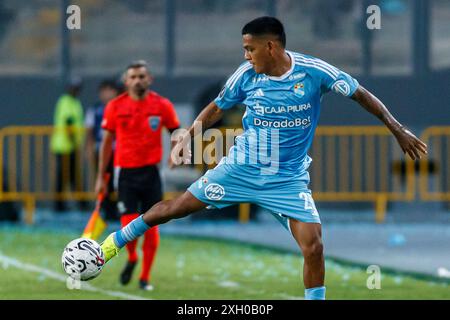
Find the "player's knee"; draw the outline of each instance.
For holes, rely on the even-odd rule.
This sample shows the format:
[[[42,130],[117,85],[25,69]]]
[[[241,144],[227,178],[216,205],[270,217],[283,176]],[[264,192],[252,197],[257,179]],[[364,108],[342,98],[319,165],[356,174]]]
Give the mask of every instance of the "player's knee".
[[[323,256],[323,245],[322,241],[319,239],[312,243],[302,248],[304,258],[307,259],[321,259]]]

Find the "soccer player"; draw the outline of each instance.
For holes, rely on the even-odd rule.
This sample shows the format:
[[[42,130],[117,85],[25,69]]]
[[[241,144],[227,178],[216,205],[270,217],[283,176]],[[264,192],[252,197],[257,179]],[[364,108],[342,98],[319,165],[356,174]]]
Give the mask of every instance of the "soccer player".
[[[198,116],[193,124],[174,149],[174,155],[180,155],[198,127],[208,128],[219,119],[224,111],[239,103],[246,104],[246,112],[243,117],[244,133],[238,137],[228,156],[223,158],[216,167],[190,186],[184,194],[173,200],[159,202],[124,228],[109,235],[101,245],[107,261],[116,255],[119,249],[154,226],[185,216],[209,206],[219,208],[242,202],[251,202],[267,209],[286,227],[295,239],[304,257],[303,279],[305,288],[305,299],[325,299],[324,276],[325,272],[320,218],[308,187],[309,179],[308,168],[312,159],[306,154],[311,144],[320,113],[320,103],[324,94],[331,91],[351,98],[382,121],[396,138],[402,150],[414,159],[420,158],[420,153],[426,153],[426,145],[394,118],[382,102],[346,73],[317,58],[286,50],[286,39],[282,23],[274,17],[260,17],[246,24],[242,30],[243,49],[246,61],[231,76],[218,96]],[[270,157],[264,155],[270,147],[271,153]]]
[[[121,215],[121,223],[124,228],[141,213],[148,210],[156,203],[162,199],[162,189],[159,172],[157,165],[162,159],[162,127],[166,128],[171,132],[179,128],[179,121],[172,103],[167,99],[148,89],[153,80],[145,61],[137,61],[130,64],[126,69],[124,76],[126,92],[111,100],[106,106],[102,124],[104,131],[99,158],[99,168],[96,183],[96,193],[100,194],[106,190],[105,176],[112,153],[112,146],[115,138],[116,144],[114,160],[116,185],[118,192],[118,210]],[[149,284],[150,272],[159,242],[158,226],[155,226],[140,234],[144,236],[142,249],[143,253],[142,270],[139,281],[140,288],[146,290],[152,290],[153,286]],[[120,282],[124,285],[129,283],[138,259],[136,248],[137,238],[127,244],[128,256],[128,261],[120,276]]]

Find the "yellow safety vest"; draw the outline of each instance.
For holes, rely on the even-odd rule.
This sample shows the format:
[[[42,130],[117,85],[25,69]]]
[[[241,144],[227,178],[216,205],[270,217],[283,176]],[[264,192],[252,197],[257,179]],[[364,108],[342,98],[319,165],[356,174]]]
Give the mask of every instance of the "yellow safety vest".
[[[83,111],[81,103],[78,99],[68,94],[65,94],[59,98],[56,105],[56,109],[54,115],[54,129],[51,140],[51,149],[53,153],[62,154],[70,153],[82,144],[84,139],[84,128]]]

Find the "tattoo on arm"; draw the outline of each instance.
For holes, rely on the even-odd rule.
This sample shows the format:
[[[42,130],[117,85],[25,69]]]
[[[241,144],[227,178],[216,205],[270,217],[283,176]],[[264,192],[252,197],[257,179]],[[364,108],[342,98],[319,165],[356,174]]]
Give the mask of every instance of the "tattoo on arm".
[[[369,112],[378,117],[389,129],[397,139],[398,142],[404,153],[408,153],[412,160],[420,159],[420,153],[427,154],[426,144],[419,139],[409,130],[400,124],[391,114],[381,101],[368,91],[361,86],[360,85],[351,98],[356,101]]]
[[[361,106],[381,120],[391,131],[395,131],[401,129],[402,125],[395,119],[383,103],[374,95],[363,87],[359,86],[355,93],[350,97],[354,100],[358,102]]]

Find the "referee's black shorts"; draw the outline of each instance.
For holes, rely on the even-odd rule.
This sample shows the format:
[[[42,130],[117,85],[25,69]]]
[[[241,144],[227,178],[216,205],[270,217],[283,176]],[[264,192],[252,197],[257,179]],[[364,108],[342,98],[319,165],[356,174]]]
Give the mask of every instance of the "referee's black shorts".
[[[154,165],[136,168],[117,168],[116,184],[116,188],[118,192],[118,199],[117,206],[118,210],[121,215],[126,214],[137,213],[141,214],[145,212],[158,202],[162,200],[162,187],[158,167]]]

